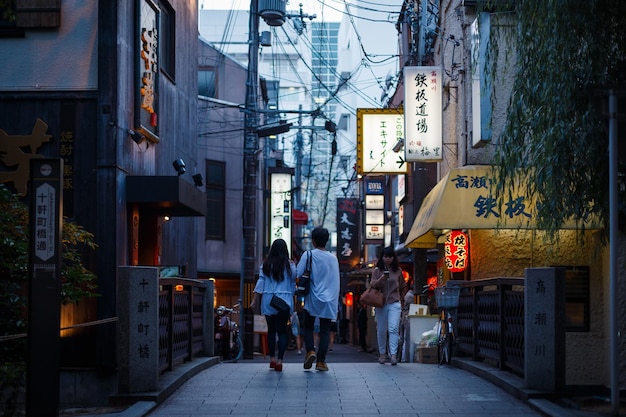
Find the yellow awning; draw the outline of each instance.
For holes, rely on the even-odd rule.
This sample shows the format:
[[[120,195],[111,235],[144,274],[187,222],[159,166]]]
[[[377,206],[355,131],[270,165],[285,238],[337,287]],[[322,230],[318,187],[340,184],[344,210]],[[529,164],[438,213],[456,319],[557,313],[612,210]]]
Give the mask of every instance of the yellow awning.
[[[502,207],[498,210],[497,203],[490,190],[493,177],[490,166],[465,166],[453,169],[439,181],[424,199],[405,242],[403,247],[414,248],[434,248],[437,244],[437,239],[445,229],[528,229],[534,228],[533,213],[534,203],[524,196],[523,191],[526,187],[520,187],[503,201]],[[582,227],[573,221],[568,221],[561,228],[566,229],[576,229]],[[584,224],[587,229],[594,228],[589,225]]]

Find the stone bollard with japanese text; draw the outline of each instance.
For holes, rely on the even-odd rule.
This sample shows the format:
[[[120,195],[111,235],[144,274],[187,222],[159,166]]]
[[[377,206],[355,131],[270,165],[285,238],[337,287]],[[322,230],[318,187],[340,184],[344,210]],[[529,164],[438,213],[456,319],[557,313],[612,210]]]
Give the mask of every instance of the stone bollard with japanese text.
[[[159,371],[159,306],[158,302],[159,286],[158,278],[159,270],[155,267],[118,267],[117,298],[118,336],[118,393],[122,394],[155,391],[157,387]]]
[[[525,272],[525,359],[524,370],[525,384],[527,388],[554,392],[563,388],[565,380],[565,279],[563,268],[527,268]]]

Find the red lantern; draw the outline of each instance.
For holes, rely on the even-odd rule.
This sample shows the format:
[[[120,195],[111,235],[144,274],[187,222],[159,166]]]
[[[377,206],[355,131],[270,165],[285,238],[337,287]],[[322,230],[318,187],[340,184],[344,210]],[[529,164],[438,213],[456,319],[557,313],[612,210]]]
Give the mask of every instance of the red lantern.
[[[466,269],[469,258],[469,249],[468,238],[466,234],[460,231],[450,231],[448,235],[444,246],[445,262],[447,269],[453,272],[461,272]]]
[[[348,306],[348,307],[353,305],[353,292],[350,291],[345,294],[345,298],[344,299],[345,301],[345,305]]]

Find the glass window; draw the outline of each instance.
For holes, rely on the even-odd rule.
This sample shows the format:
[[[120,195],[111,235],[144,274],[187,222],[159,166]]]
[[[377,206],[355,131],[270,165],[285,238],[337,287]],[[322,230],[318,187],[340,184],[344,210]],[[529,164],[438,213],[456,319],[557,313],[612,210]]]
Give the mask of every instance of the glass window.
[[[491,32],[490,17],[489,13],[485,12],[475,19],[470,28],[471,36],[471,45],[472,101],[472,130],[472,145],[477,146],[482,143],[490,141],[492,133],[491,128],[492,108],[491,101],[492,88],[491,81],[486,66],[490,65],[488,58],[489,41]]]
[[[201,69],[198,73],[198,94],[205,97],[216,98],[216,74],[215,70],[211,69]]]
[[[566,331],[571,332],[588,332],[590,329],[590,274],[589,267],[585,266],[571,266],[565,268],[565,307]]]

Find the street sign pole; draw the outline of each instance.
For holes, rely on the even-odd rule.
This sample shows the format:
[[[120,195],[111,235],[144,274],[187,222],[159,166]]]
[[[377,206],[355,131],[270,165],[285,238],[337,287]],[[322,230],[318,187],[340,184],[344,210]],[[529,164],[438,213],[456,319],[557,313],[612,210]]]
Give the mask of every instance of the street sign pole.
[[[59,409],[60,313],[61,296],[62,214],[62,194],[63,162],[61,158],[49,159],[32,158],[30,162],[30,169],[29,256],[28,340],[26,395],[26,415],[30,417],[58,416]]]

